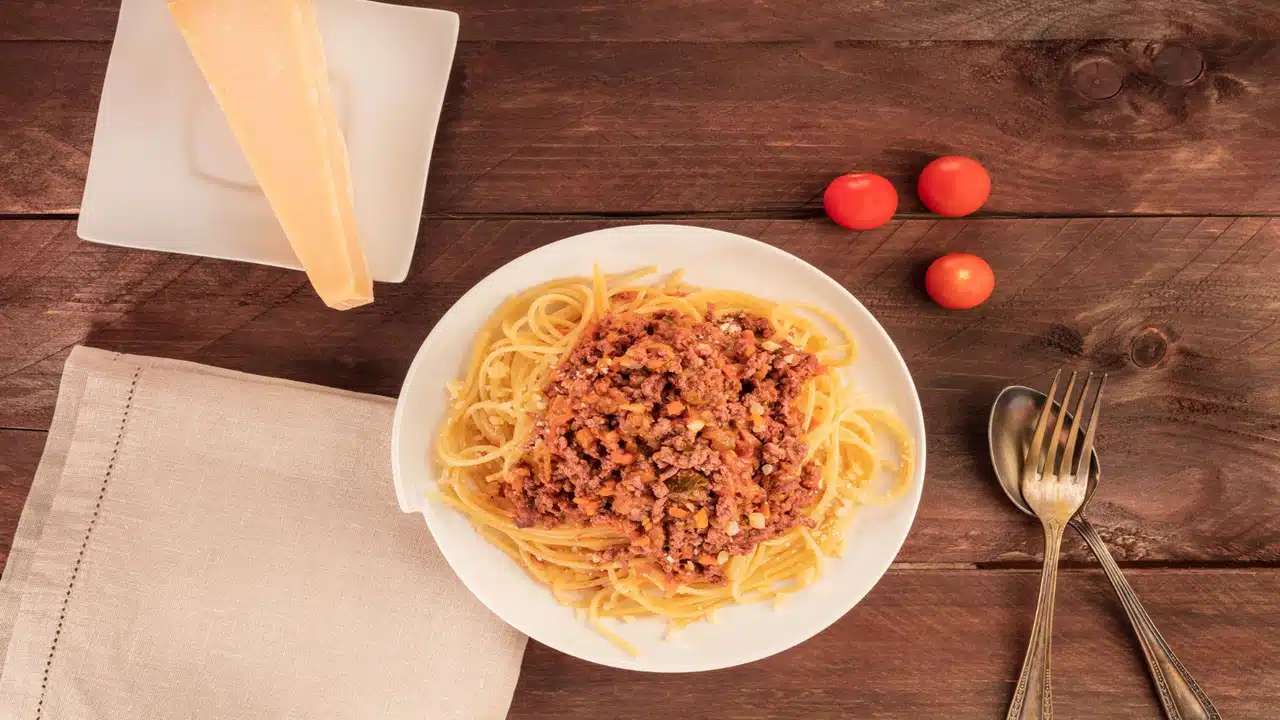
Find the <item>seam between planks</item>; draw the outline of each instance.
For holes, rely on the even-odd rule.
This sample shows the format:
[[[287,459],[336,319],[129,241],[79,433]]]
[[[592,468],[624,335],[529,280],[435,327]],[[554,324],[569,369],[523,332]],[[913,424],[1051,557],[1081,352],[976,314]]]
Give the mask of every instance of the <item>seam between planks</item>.
[[[530,212],[429,212],[420,216],[425,221],[458,220],[485,220],[502,221],[525,220],[543,221],[620,220],[661,220],[690,219],[713,220],[805,220],[825,218],[825,211],[820,208],[799,207],[791,209],[768,209],[737,211],[703,210]],[[1189,212],[1180,213],[977,213],[961,218],[945,218],[929,213],[902,213],[894,215],[890,221],[946,220],[1010,220],[1200,218],[1204,219],[1227,218],[1280,218],[1280,212],[1224,213]],[[62,212],[18,213],[0,213],[0,221],[69,221],[78,219],[79,211]]]

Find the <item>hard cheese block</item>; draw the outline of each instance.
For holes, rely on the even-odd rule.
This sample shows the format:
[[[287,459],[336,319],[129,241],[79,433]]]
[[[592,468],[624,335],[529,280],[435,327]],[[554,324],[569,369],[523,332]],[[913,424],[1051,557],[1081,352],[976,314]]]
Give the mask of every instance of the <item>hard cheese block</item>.
[[[255,176],[297,256],[322,300],[332,308],[347,309],[372,302],[372,284],[356,229],[347,154],[332,102],[323,48],[311,0],[170,0],[169,8],[224,114]]]

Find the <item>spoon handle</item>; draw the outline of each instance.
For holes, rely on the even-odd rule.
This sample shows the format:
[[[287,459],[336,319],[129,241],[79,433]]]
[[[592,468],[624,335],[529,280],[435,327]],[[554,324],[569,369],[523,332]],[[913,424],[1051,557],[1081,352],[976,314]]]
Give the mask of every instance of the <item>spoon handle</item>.
[[[1052,716],[1052,699],[1050,669],[1050,653],[1058,564],[1064,526],[1053,520],[1042,520],[1045,537],[1044,559],[1038,601],[1031,635],[1019,679],[1005,720],[1049,720]]]
[[[1098,532],[1083,515],[1078,515],[1069,522],[1081,535],[1096,556],[1119,598],[1140,644],[1150,674],[1166,716],[1172,720],[1221,720],[1220,714],[1167,644],[1131,588]]]

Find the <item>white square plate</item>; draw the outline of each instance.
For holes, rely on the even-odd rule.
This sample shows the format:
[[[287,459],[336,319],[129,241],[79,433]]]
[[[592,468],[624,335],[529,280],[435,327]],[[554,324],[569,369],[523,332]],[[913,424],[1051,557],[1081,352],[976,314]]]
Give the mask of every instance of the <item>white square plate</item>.
[[[214,97],[187,48],[163,0],[124,0],[105,79],[78,228],[79,237],[92,242],[301,268],[247,164]],[[315,0],[338,117],[348,145],[358,228],[373,280],[403,282],[411,262],[425,194],[427,170],[457,40],[459,21],[456,13],[358,0]]]

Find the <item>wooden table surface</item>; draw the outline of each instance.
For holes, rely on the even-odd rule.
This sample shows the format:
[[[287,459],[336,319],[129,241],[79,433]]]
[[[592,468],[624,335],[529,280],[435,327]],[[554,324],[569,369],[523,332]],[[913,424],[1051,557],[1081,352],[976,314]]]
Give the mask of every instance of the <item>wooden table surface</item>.
[[[1112,373],[1099,445],[1107,475],[1091,507],[1094,520],[1169,642],[1227,718],[1275,718],[1280,704],[1280,218],[1280,5],[1272,0],[904,0],[900,2],[745,0],[590,3],[579,0],[432,0],[461,14],[461,38],[435,151],[418,247],[407,282],[378,286],[376,304],[340,314],[322,307],[300,272],[80,243],[74,230],[118,0],[48,0],[0,6],[0,548],[6,553],[50,423],[63,362],[74,344],[161,356],[392,396],[420,342],[451,303],[489,271],[531,249],[574,233],[633,222],[674,221],[725,229],[762,239],[812,262],[850,289],[877,317],[903,352],[920,390],[928,431],[928,475],[917,521],[895,567],[859,606],[825,633],[776,657],[732,670],[690,675],[635,674],[589,665],[531,642],[510,715],[515,718],[851,718],[987,718],[1003,716],[1028,637],[1038,580],[1039,527],[1012,509],[995,485],[985,447],[985,416],[998,388],[1011,383],[1040,383],[1058,366]],[[1064,718],[1158,717],[1159,709],[1118,602],[1082,542],[1068,536],[1059,593],[1053,663],[1058,710]],[[911,179],[931,156],[975,155],[993,172],[994,192],[980,215],[958,221],[929,217],[916,201]],[[898,184],[902,215],[879,230],[852,234],[823,219],[819,199],[829,178],[855,168],[882,173]],[[924,266],[949,251],[974,251],[989,260],[999,279],[993,299],[971,312],[948,312],[931,305],[921,290]]]

